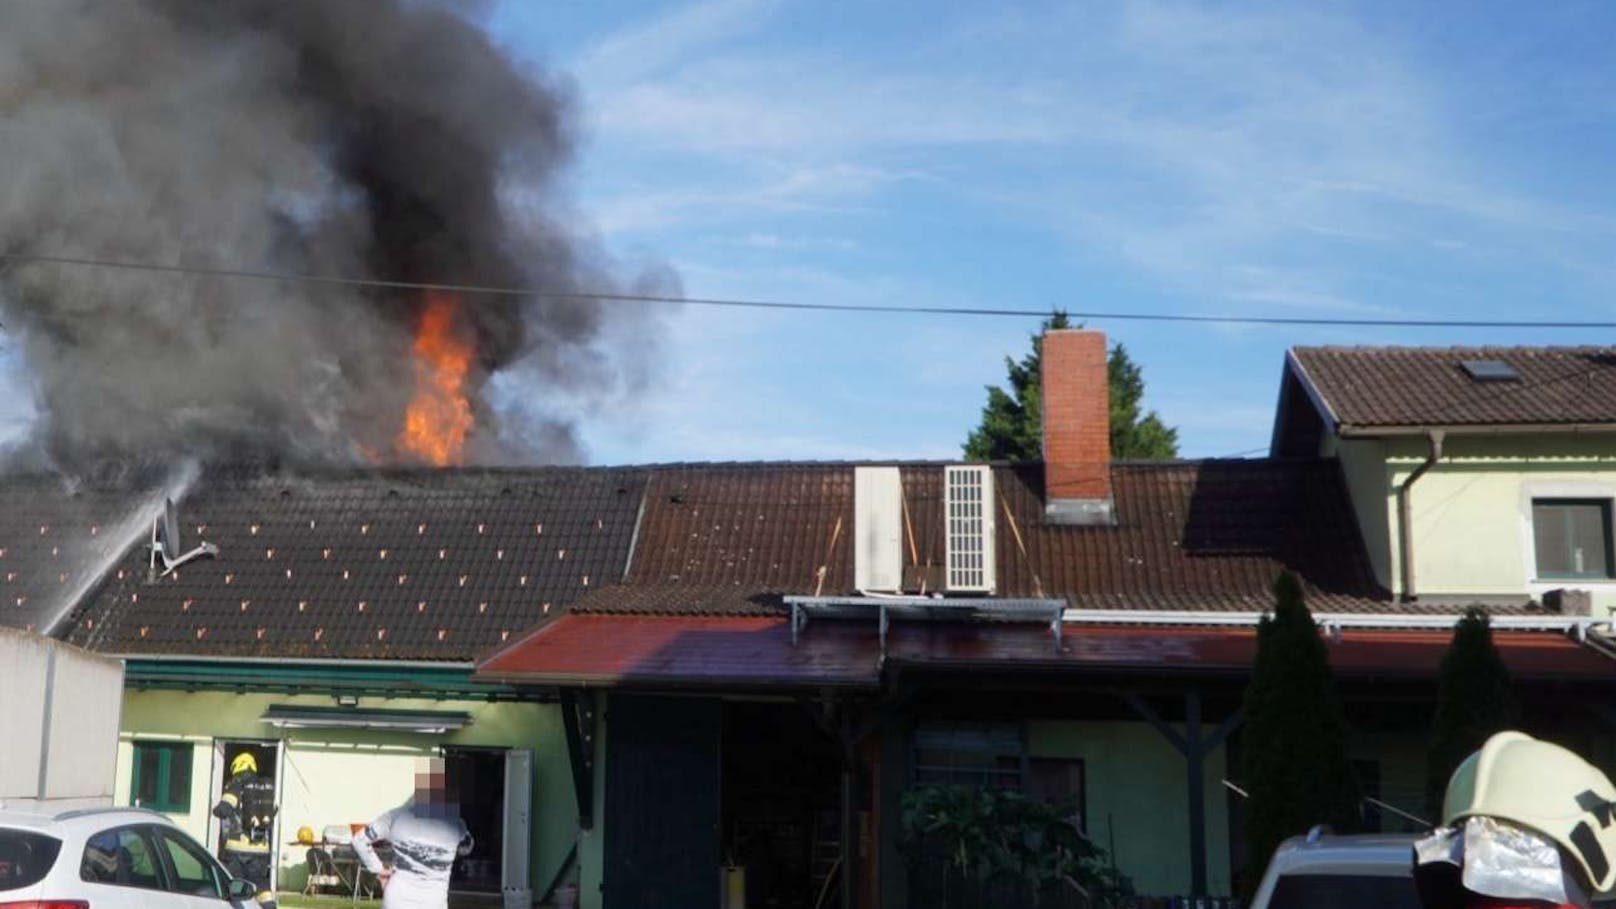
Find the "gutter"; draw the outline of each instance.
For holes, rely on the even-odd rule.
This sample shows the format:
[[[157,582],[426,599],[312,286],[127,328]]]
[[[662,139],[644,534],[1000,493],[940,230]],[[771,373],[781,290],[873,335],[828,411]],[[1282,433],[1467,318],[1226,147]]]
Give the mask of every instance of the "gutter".
[[[133,662],[155,662],[241,664],[267,664],[290,667],[362,667],[376,669],[423,669],[472,670],[477,664],[471,661],[385,660],[354,658],[309,659],[305,660],[281,657],[241,657],[206,655],[124,653],[102,653],[106,657]]]
[[[261,658],[188,658],[181,656],[150,658],[136,656],[126,659],[125,683],[129,689],[238,690],[284,693],[351,693],[363,696],[501,700],[514,699],[520,694],[509,686],[474,679],[471,663],[452,664],[350,660],[315,662],[268,660]]]
[[[1566,433],[1573,434],[1616,434],[1616,422],[1582,422],[1574,423],[1447,424],[1441,425],[1392,426],[1340,424],[1335,432],[1340,438],[1393,438],[1426,436],[1433,432],[1456,436],[1493,436]]]
[[[1110,625],[1202,627],[1255,627],[1269,612],[1228,612],[1164,611],[1124,609],[1067,609],[1063,616],[1063,622],[1076,625]],[[1313,613],[1314,620],[1322,628],[1400,629],[1407,630],[1450,630],[1462,618],[1461,614],[1423,615],[1357,613]],[[1612,620],[1587,616],[1506,615],[1488,617],[1493,630],[1564,632],[1582,638],[1590,631],[1608,629]]]
[[[1417,591],[1415,583],[1414,550],[1411,528],[1411,491],[1415,483],[1441,459],[1444,436],[1444,430],[1434,429],[1427,433],[1429,452],[1426,458],[1405,480],[1397,489],[1398,507],[1398,536],[1400,556],[1401,593],[1399,599],[1405,603],[1417,600]]]
[[[587,689],[666,689],[670,688],[708,693],[717,690],[724,694],[775,691],[782,688],[799,689],[808,692],[832,690],[875,690],[881,686],[874,672],[867,678],[854,679],[847,676],[807,678],[799,676],[754,676],[746,678],[681,674],[664,676],[651,674],[621,675],[606,675],[589,673],[529,671],[512,669],[479,673],[477,680],[511,685]]]

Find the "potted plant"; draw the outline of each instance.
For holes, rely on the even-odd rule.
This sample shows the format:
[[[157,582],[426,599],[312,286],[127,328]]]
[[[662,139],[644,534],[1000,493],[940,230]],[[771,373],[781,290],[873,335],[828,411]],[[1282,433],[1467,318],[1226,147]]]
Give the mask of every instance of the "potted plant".
[[[1044,803],[1016,791],[956,785],[921,785],[905,793],[902,821],[902,839],[914,886],[911,897],[923,904],[959,909],[976,906],[1006,905],[1114,907],[1132,891],[1130,882],[1111,867],[1106,853],[1084,835],[1076,821],[1076,806],[1069,802]]]

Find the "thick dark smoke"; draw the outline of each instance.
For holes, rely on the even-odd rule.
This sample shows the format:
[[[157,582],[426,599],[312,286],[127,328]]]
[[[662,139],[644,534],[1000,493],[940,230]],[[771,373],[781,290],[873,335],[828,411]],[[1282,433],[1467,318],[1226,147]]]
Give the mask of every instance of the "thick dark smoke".
[[[458,7],[397,0],[6,0],[0,8],[0,251],[295,273],[594,291],[627,283],[635,290],[674,291],[678,280],[663,268],[615,282],[616,267],[565,220],[555,187],[573,148],[571,106],[563,86],[506,58]],[[36,443],[58,465],[187,454],[329,461],[390,460],[414,380],[410,344],[421,300],[414,294],[302,283],[190,277],[44,264],[0,264],[0,322],[23,353],[40,409]],[[462,301],[463,330],[476,341],[480,365],[472,379],[478,422],[466,454],[471,461],[576,461],[581,455],[572,423],[529,405],[519,424],[501,424],[482,392],[495,371],[517,370],[534,397],[572,400],[571,413],[643,383],[654,332],[643,316],[584,302],[470,296]]]

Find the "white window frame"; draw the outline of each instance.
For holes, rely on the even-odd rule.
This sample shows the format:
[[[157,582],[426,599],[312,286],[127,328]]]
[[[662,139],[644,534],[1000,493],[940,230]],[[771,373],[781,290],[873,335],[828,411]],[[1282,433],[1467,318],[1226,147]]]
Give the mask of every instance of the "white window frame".
[[[1519,504],[1520,548],[1524,590],[1534,599],[1551,590],[1568,589],[1608,590],[1616,587],[1616,578],[1542,578],[1538,576],[1533,515],[1534,501],[1549,499],[1603,500],[1611,504],[1613,521],[1616,521],[1616,484],[1587,480],[1566,480],[1553,481],[1541,480],[1522,483]],[[1612,548],[1616,548],[1616,539],[1611,539]]]

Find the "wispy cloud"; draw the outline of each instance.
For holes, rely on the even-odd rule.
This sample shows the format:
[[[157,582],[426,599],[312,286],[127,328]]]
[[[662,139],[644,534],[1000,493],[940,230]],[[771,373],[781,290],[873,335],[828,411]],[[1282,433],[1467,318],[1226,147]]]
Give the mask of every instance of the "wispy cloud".
[[[1544,115],[1587,132],[1603,122],[1611,76],[1587,65],[1556,82],[1531,83],[1533,59],[1477,53],[1509,41],[1483,25],[1433,41],[1428,30],[1455,9],[1376,20],[1349,6],[1113,0],[1081,4],[935,4],[923,20],[862,6],[833,25],[814,6],[790,0],[704,0],[625,25],[575,55],[592,142],[610,161],[590,166],[587,208],[614,238],[670,251],[697,295],[884,302],[947,298],[977,304],[1103,298],[1108,306],[1259,315],[1437,316],[1519,307],[1519,291],[1553,281],[1588,306],[1603,306],[1616,279],[1607,257],[1616,222],[1575,180],[1522,179],[1523,158],[1490,138],[1538,142],[1537,124],[1503,121]],[[710,421],[735,455],[821,444],[820,452],[852,452],[816,414],[839,407],[872,438],[891,429],[892,414],[850,409],[843,375],[868,375],[871,399],[909,394],[908,452],[932,425],[945,444],[974,419],[982,383],[1002,378],[997,353],[1023,350],[1027,330],[950,326],[877,330],[867,323],[755,320],[687,313],[702,328],[681,339],[691,378],[667,413],[757,413],[768,428]],[[1141,355],[1164,415],[1184,428],[1193,453],[1220,454],[1266,441],[1273,373],[1289,331],[1229,326],[1140,330],[1124,323],[1105,326]],[[1538,43],[1575,27],[1565,14],[1499,14],[1492,30],[1560,18]],[[1385,332],[1332,328],[1308,339],[1388,341]],[[769,371],[811,350],[812,371]]]
[[[754,232],[730,240],[734,244],[757,249],[778,250],[829,250],[845,252],[857,249],[857,244],[848,239],[835,237],[791,235],[787,236],[771,233]]]
[[[609,90],[613,87],[656,76],[665,69],[683,63],[691,56],[756,28],[778,4],[772,0],[703,0],[614,33],[599,41],[573,62],[570,70],[590,90]]]
[[[783,169],[764,162],[721,178],[694,181],[668,189],[658,185],[631,187],[596,200],[591,213],[602,231],[613,233],[721,223],[739,218],[778,218],[791,215],[855,212],[873,192],[896,183],[927,179],[925,174],[912,170],[896,171],[848,163],[821,165],[804,164]]]
[[[1367,305],[1341,286],[1342,274],[1294,252],[1299,239],[1373,246],[1423,242],[1426,230],[1441,232],[1444,251],[1460,250],[1477,224],[1534,232],[1612,232],[1608,221],[1501,188],[1447,129],[1442,99],[1413,60],[1350,18],[1306,7],[1242,8],[1141,0],[1035,17],[985,13],[965,31],[978,36],[977,58],[946,66],[957,45],[940,37],[907,55],[903,66],[795,48],[761,53],[731,38],[762,25],[775,7],[729,0],[701,4],[604,40],[583,58],[607,88],[596,96],[595,126],[606,139],[711,162],[713,173],[739,174],[736,193],[700,187],[610,200],[603,216],[608,228],[670,226],[722,210],[785,215],[848,205],[892,188],[893,161],[929,161],[983,144],[1021,156],[1013,169],[975,174],[967,185],[939,179],[934,192],[964,196],[1041,219],[1084,249],[1123,258],[1167,285],[1252,304],[1354,311]],[[1277,246],[1290,272],[1309,271],[1310,288],[1259,286],[1227,274],[1228,263],[1273,258]],[[801,177],[769,184],[747,176],[759,154]],[[713,35],[690,24],[720,22]]]

